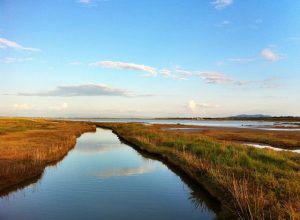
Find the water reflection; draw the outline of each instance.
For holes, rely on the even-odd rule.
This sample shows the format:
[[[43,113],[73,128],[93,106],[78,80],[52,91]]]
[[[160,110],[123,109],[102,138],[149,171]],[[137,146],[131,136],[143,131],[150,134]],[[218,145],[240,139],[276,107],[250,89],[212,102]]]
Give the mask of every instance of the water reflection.
[[[123,147],[122,145],[118,144],[98,144],[92,145],[88,143],[84,143],[86,144],[82,144],[77,147],[76,150],[81,152],[84,153],[92,154],[95,153],[106,153],[113,150],[118,150],[118,149]]]
[[[75,148],[55,167],[48,167],[37,184],[33,184],[35,181],[26,184],[32,184],[10,194],[5,198],[0,198],[0,219],[17,220],[27,219],[36,220],[41,219],[45,220],[50,219],[140,219],[214,219],[218,210],[219,204],[211,197],[197,184],[192,181],[185,175],[162,159],[141,151],[135,150],[122,142],[109,130],[97,129],[96,133],[85,134],[79,138]],[[163,161],[165,165],[157,160]]]
[[[174,173],[179,176],[183,183],[183,187],[185,187],[185,183],[187,185],[187,189],[189,194],[188,198],[193,205],[195,209],[199,209],[202,212],[207,212],[210,210],[212,210],[217,213],[221,212],[221,205],[217,199],[212,196],[201,186],[193,180],[185,173],[180,170],[175,166],[171,164],[166,160],[162,157],[159,156],[137,148],[133,146],[130,146],[133,148],[144,158],[147,160],[157,160],[163,162],[160,165],[161,168],[170,170]],[[121,141],[129,145],[126,141],[122,140]]]
[[[100,172],[95,175],[102,178],[107,178],[119,176],[130,176],[146,174],[147,173],[152,172],[155,170],[155,166],[152,164],[145,164],[138,167],[130,168],[126,168],[116,169],[105,171]]]
[[[14,186],[8,188],[2,192],[1,191],[0,198],[1,199],[9,199],[10,195],[11,197],[13,193],[22,192],[23,189],[29,186],[31,186],[33,190],[35,190],[39,183],[43,175],[44,174],[42,174],[35,177],[29,179],[21,183]],[[24,195],[25,197],[25,194]]]

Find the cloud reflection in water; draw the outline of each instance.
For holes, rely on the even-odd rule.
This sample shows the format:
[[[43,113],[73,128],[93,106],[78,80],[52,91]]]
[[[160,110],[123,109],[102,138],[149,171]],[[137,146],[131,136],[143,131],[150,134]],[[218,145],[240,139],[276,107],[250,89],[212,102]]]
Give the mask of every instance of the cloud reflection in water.
[[[105,153],[110,151],[113,150],[119,149],[123,147],[122,145],[118,144],[96,144],[94,145],[88,144],[84,145],[80,145],[75,149],[83,153]]]
[[[131,168],[127,168],[115,169],[106,171],[102,171],[96,174],[97,177],[104,178],[109,178],[119,176],[130,176],[141,175],[147,173],[153,172],[155,170],[155,166],[152,164],[144,164],[144,165],[137,167]]]

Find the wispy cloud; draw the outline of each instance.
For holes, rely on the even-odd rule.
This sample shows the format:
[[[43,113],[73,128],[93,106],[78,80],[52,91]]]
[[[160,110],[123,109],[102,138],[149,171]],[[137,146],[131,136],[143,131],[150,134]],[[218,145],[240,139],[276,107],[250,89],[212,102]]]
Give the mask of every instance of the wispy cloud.
[[[0,39],[0,48],[11,48],[19,50],[23,50],[27,51],[38,52],[40,51],[40,49],[28,47],[25,47],[13,41],[7,40],[9,39],[1,38]]]
[[[148,66],[142,64],[130,63],[125,62],[107,61],[98,61],[100,62],[91,63],[91,65],[101,66],[104,67],[109,68],[124,69],[141,71],[145,72],[151,76],[156,76],[158,72],[154,67]]]
[[[252,62],[259,60],[260,60],[260,56],[265,59],[268,60],[272,61],[276,61],[282,58],[279,54],[275,53],[272,49],[269,48],[276,47],[275,45],[269,45],[268,47],[261,50],[260,53],[253,57],[239,57],[227,58],[227,59],[223,61],[219,61],[215,64],[218,66],[221,66],[226,64],[229,62],[233,63],[237,63],[242,64]]]
[[[217,27],[223,27],[227,26],[231,24],[231,22],[227,20],[223,20],[223,21],[214,25]]]
[[[299,42],[300,44],[300,37],[299,36],[295,36],[293,37],[289,37],[288,36],[287,41],[298,44]]]
[[[260,80],[237,80],[233,81],[233,85],[240,86],[246,88],[256,88],[267,89],[271,89],[278,88],[282,86],[282,78],[275,76],[273,76],[268,78]]]
[[[176,73],[186,76],[192,75],[195,73],[193,71],[187,70],[182,69],[180,66],[175,66],[174,71]]]
[[[282,82],[282,78],[275,76],[268,78],[261,81],[260,83],[260,87],[263,88],[269,89],[270,88],[277,88],[281,86]]]
[[[225,84],[233,82],[234,80],[228,76],[222,73],[216,72],[205,72],[201,73],[196,74],[201,77],[206,83],[211,84]]]
[[[14,104],[13,107],[15,110],[28,110],[32,109],[32,106],[28,104],[24,103],[20,104]]]
[[[90,65],[99,66],[107,68],[121,69],[128,70],[133,70],[143,72],[147,74],[143,75],[145,77],[154,77],[158,75],[162,75],[166,77],[178,80],[186,80],[186,78],[181,76],[178,76],[178,74],[184,74],[178,69],[161,69],[154,67],[142,64],[124,62],[114,61],[98,61],[100,62],[90,63]]]
[[[78,2],[83,5],[86,6],[97,6],[96,0],[79,0]]]
[[[244,58],[238,57],[236,58],[228,58],[227,61],[237,63],[246,63],[251,62],[255,60],[255,58]]]
[[[162,75],[169,76],[171,76],[172,75],[170,70],[166,69],[163,69],[159,71]]]
[[[194,113],[203,108],[215,108],[219,107],[219,105],[207,103],[199,103],[193,100],[189,100],[186,106],[188,110]]]
[[[20,103],[22,104],[15,103],[17,104],[13,104],[13,110],[24,112],[25,111],[46,111],[50,110],[52,111],[59,112],[67,110],[69,104],[65,103],[55,105],[47,106],[46,107],[44,106],[33,105],[25,103]]]
[[[98,5],[98,2],[106,2],[110,0],[78,0],[77,2],[85,6],[89,6],[94,7]]]
[[[94,1],[90,0],[80,0],[77,2],[84,4],[90,4]]]
[[[280,59],[280,58],[279,54],[276,53],[269,48],[266,48],[261,51],[261,55],[264,59],[272,61],[276,61]]]
[[[252,23],[248,25],[249,28],[254,29],[258,28],[258,27],[262,22],[263,24],[263,20],[260,18],[256,18],[258,19],[255,19]]]
[[[234,0],[216,0],[212,2],[212,3],[216,9],[222,9],[229,6],[230,5],[234,3]]]
[[[28,58],[20,58],[10,57],[6,57],[2,59],[3,62],[8,64],[15,63],[30,61],[31,61],[34,59],[30,57]]]
[[[110,87],[106,85],[102,84],[84,84],[82,85],[78,85],[60,86],[53,90],[49,91],[33,93],[18,93],[18,95],[23,96],[60,96],[64,97],[81,96],[121,96],[125,97],[136,96],[126,90],[117,88]]]
[[[142,64],[131,63],[110,61],[100,61],[95,63],[91,63],[90,65],[94,65],[108,68],[125,69],[134,70],[144,72],[148,74],[143,76],[153,76],[162,75],[166,77],[175,79],[180,80],[187,80],[192,77],[200,77],[205,83],[210,84],[214,84],[236,86],[245,86],[256,85],[256,87],[267,88],[267,86],[263,86],[263,80],[259,81],[247,80],[241,80],[235,79],[228,75],[220,72],[212,71],[187,70],[177,65],[171,68],[160,69]],[[231,62],[241,63],[252,62],[257,58],[230,58],[226,61]],[[271,88],[271,86],[268,87]]]
[[[236,79],[227,75],[223,73],[215,72],[205,72],[201,73],[195,73],[195,76],[196,75],[203,79],[205,83],[212,84],[224,85],[231,86],[235,86],[247,88],[264,88],[266,89],[277,88],[281,86],[281,78],[276,76],[275,76],[260,80],[242,80]]]
[[[79,61],[74,61],[67,64],[71,65],[82,65],[83,63]]]

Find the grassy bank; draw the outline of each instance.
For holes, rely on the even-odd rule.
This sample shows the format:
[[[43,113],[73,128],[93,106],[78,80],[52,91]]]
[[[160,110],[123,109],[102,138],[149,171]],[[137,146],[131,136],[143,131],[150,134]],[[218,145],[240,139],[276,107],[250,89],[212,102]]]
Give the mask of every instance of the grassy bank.
[[[95,126],[80,122],[75,122],[53,121],[41,119],[15,118],[1,118],[0,121],[0,193],[2,193],[9,188],[14,187],[18,184],[28,181],[33,178],[42,174],[46,166],[50,164],[58,161],[66,155],[70,149],[74,147],[76,140],[82,133],[95,130]]]
[[[98,123],[97,125],[103,127],[110,128],[123,139],[143,150],[160,155],[162,157],[178,167],[192,178],[203,186],[222,203],[223,211],[222,215],[228,218],[235,216],[244,219],[300,219],[300,155],[295,153],[285,152],[280,152],[264,149],[259,149],[243,146],[229,142],[220,141],[202,134],[194,133],[187,133],[162,130],[157,127],[131,123]]]
[[[177,128],[195,128],[192,130],[188,130],[182,129],[176,131],[187,132],[191,132],[196,133],[200,135],[204,135],[219,140],[237,142],[243,142],[256,143],[270,145],[275,147],[293,150],[294,149],[300,149],[300,131],[276,130],[262,130],[258,129],[238,128],[223,127],[203,126],[174,125],[160,124],[156,124],[155,127],[160,129]]]

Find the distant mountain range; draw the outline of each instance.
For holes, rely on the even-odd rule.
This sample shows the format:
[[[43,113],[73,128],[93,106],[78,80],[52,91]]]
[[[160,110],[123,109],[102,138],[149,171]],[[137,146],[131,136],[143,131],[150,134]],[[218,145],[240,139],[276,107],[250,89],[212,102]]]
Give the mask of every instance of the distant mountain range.
[[[240,114],[242,115],[231,116],[228,118],[268,118],[273,116],[270,115],[256,114],[250,115],[244,114]]]

